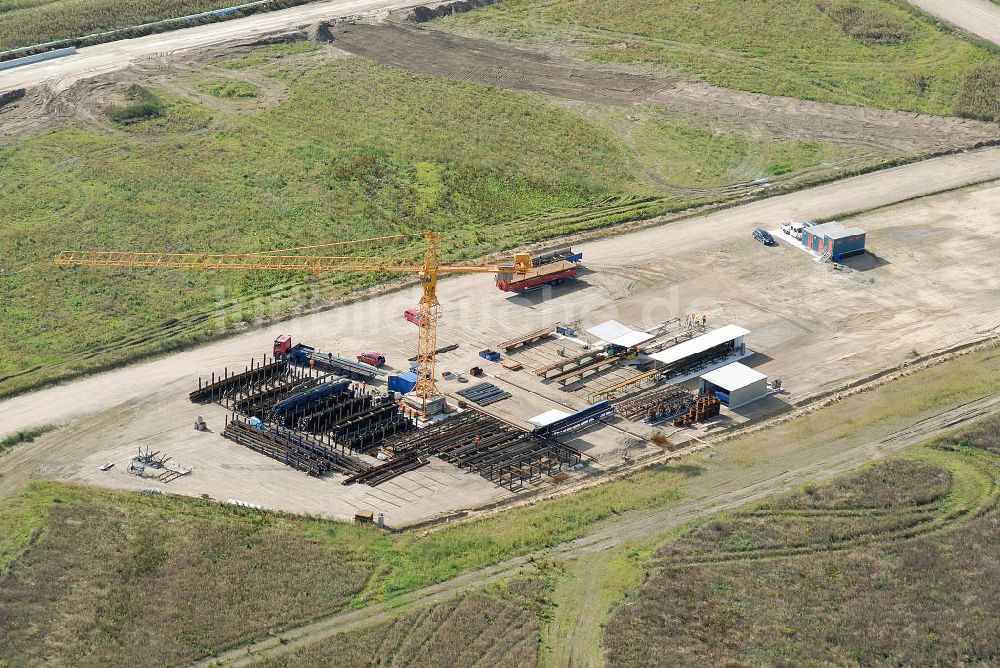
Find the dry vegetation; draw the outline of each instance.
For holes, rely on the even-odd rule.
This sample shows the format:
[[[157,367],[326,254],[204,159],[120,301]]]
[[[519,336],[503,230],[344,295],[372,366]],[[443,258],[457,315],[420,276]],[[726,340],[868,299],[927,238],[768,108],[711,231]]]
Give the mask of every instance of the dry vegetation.
[[[761,510],[838,510],[887,509],[926,505],[944,497],[950,488],[950,478],[945,470],[924,462],[909,460],[894,460],[881,465],[871,467],[823,485],[807,485],[800,491],[767,502],[761,506]]]
[[[139,505],[106,506],[58,504],[49,513],[45,535],[12,565],[0,585],[0,664],[6,665],[151,666],[184,662],[265,629],[284,626],[291,619],[305,619],[340,607],[364,586],[369,567],[337,547],[273,525],[261,515],[232,510],[211,520],[186,513],[167,515]]]
[[[840,27],[846,35],[867,45],[895,45],[906,41],[912,37],[915,32],[912,28],[883,10],[875,6],[860,4],[856,2],[842,2],[827,0],[822,0],[816,4],[820,10]]]
[[[263,661],[258,664],[261,668],[323,667],[331,665],[331,657],[336,657],[336,665],[343,668],[370,666],[420,666],[424,668],[450,668],[458,666],[533,666],[537,664],[542,616],[548,608],[550,589],[547,581],[539,577],[521,577],[488,591],[471,593],[427,608],[414,609],[390,621],[343,633],[287,655]]]
[[[988,451],[1000,455],[1000,419],[991,419],[983,422],[968,430],[950,442],[958,446],[965,445],[971,447]]]
[[[994,62],[977,67],[970,71],[964,79],[960,94],[956,102],[956,114],[963,116],[983,120],[1000,120],[1000,62]]]
[[[952,440],[944,440],[919,452],[920,461],[892,461],[765,503],[757,508],[708,521],[662,548],[656,555],[661,569],[646,582],[637,598],[620,606],[609,621],[603,641],[610,666],[695,665],[995,665],[1000,659],[1000,515],[996,511],[1000,465],[1000,416]]]
[[[18,496],[5,500],[0,519],[0,666],[67,665],[84,666],[172,664],[210,655],[241,640],[256,639],[346,607],[383,600],[518,555],[573,540],[612,515],[640,507],[659,508],[678,499],[676,485],[685,475],[668,466],[638,472],[635,476],[525,508],[423,534],[404,532],[390,535],[375,528],[313,518],[245,510],[198,499],[131,493],[37,481]],[[442,608],[450,626],[477,622],[468,610],[490,610],[497,622],[523,629],[492,644],[474,646],[486,656],[515,656],[534,650],[538,626],[512,609],[485,606],[480,598],[463,603],[453,618]],[[544,607],[547,594],[518,579],[507,586],[505,596],[519,607]],[[394,655],[404,651],[402,645],[385,649]],[[447,658],[450,645],[446,643],[439,651]],[[394,632],[404,634],[405,623]]]

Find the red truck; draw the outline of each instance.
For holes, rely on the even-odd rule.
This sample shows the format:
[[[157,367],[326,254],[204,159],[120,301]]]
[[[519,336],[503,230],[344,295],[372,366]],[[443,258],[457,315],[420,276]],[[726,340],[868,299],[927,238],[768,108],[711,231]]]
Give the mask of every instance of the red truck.
[[[290,335],[279,335],[274,341],[273,348],[273,352],[275,355],[279,355],[288,353],[292,347],[292,340]]]
[[[507,292],[523,292],[546,285],[560,285],[565,279],[575,277],[583,257],[583,253],[575,253],[570,249],[564,249],[533,259],[533,269],[527,274],[504,271],[498,272],[495,276],[497,289]]]

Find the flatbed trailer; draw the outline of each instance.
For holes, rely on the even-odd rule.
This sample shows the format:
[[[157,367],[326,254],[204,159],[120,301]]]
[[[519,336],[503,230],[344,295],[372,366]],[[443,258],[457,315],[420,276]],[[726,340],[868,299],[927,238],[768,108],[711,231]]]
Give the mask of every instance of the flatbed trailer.
[[[384,370],[365,363],[339,357],[332,354],[318,351],[311,346],[303,344],[297,344],[286,353],[288,361],[300,366],[311,366],[317,369],[330,372],[338,375],[360,380],[370,379],[376,376],[384,376],[388,373]]]
[[[533,258],[534,266],[531,271],[525,274],[516,274],[512,271],[500,271],[495,276],[497,289],[507,292],[523,292],[546,285],[560,285],[565,279],[575,277],[579,266],[583,258],[583,253],[575,253],[569,248],[537,258]]]

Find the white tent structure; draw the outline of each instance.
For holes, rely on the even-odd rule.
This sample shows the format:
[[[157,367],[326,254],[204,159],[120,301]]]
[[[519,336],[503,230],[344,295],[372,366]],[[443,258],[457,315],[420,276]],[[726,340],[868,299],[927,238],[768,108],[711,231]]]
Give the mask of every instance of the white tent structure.
[[[666,365],[670,365],[681,361],[687,358],[707,352],[714,348],[728,344],[734,350],[739,349],[745,345],[744,340],[745,335],[749,334],[749,330],[735,325],[728,325],[688,340],[649,356],[653,359]]]
[[[709,391],[717,393],[723,401],[731,409],[737,408],[767,395],[767,376],[739,362],[735,362],[701,375],[700,388],[702,393]]]
[[[610,320],[585,330],[590,334],[607,343],[626,348],[638,346],[654,338],[653,334],[632,329],[615,320]]]

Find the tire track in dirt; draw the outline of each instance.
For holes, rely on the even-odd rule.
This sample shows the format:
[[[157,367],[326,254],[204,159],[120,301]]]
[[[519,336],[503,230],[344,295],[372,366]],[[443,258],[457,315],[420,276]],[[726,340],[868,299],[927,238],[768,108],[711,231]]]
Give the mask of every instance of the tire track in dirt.
[[[654,103],[679,112],[695,114],[735,128],[767,133],[777,138],[812,138],[831,143],[865,145],[895,155],[934,152],[1000,140],[1000,125],[964,119],[815,102],[726,89],[665,74],[635,73],[622,68],[600,67],[480,38],[466,37],[422,27],[385,23],[341,25],[332,30],[336,47],[399,69],[508,89],[525,90],[571,100],[628,107]]]
[[[286,631],[265,640],[246,644],[192,665],[206,668],[217,666],[247,666],[265,656],[282,655],[341,632],[386,619],[402,604],[427,604],[442,601],[458,593],[483,586],[517,574],[523,567],[537,560],[561,560],[589,552],[600,551],[620,545],[630,539],[648,539],[671,528],[717,512],[742,506],[809,481],[832,477],[864,463],[949,431],[958,425],[977,420],[1000,410],[1000,396],[988,396],[949,409],[923,419],[910,426],[861,445],[844,449],[825,459],[753,480],[735,479],[731,489],[718,488],[707,494],[677,505],[653,512],[637,511],[620,515],[615,521],[581,538],[556,547],[515,558],[365,608],[338,613]]]

